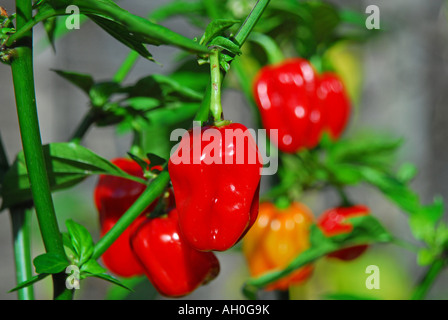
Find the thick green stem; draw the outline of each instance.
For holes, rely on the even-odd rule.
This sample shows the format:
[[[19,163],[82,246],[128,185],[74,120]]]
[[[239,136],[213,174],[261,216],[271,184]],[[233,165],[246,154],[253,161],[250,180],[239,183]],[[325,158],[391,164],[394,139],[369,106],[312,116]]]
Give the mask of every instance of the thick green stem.
[[[219,56],[220,52],[216,49],[213,49],[210,55],[210,61],[211,83],[210,111],[216,124],[222,120],[222,115],[221,92],[221,81],[222,79],[220,69]]]
[[[35,95],[33,68],[32,45],[32,30],[30,29],[24,36],[15,48],[16,54],[11,64],[19,124],[24,154],[37,216],[46,251],[58,253],[65,256],[61,235],[58,226],[54,208],[47,174],[40,133]],[[22,28],[31,18],[32,12],[31,0],[17,0],[16,4],[17,18],[17,29]],[[65,289],[65,281],[59,276],[53,276],[54,298],[71,298],[71,292]]]
[[[124,214],[118,221],[111,230],[104,235],[97,243],[94,250],[93,258],[97,260],[124,231],[155,199],[163,193],[169,181],[169,175],[167,171],[162,171],[159,175],[148,187],[142,194]]]
[[[415,290],[412,297],[412,300],[423,300],[433,284],[435,280],[440,273],[443,269],[445,265],[445,261],[441,259],[437,260],[432,264],[423,278],[420,283]]]

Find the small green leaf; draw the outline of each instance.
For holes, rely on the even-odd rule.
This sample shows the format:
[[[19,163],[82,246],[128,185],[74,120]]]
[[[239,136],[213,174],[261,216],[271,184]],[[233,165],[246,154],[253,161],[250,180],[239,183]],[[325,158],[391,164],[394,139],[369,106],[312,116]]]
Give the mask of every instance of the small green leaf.
[[[35,283],[44,279],[51,274],[40,274],[38,275],[37,275],[28,280],[21,283],[14,288],[7,292],[9,292],[10,293],[16,291],[34,284]]]
[[[234,25],[240,22],[239,20],[221,19],[217,19],[210,22],[205,31],[205,32],[200,41],[200,44],[204,44],[204,45],[208,44],[210,40],[211,40],[217,36],[223,34],[224,30],[225,31]]]
[[[133,290],[114,277],[110,275],[103,273],[99,274],[89,274],[88,276],[96,277],[107,281],[119,286],[130,291],[134,291]]]
[[[93,86],[94,84],[94,80],[92,76],[87,74],[83,74],[75,72],[52,69],[52,71],[56,72],[57,74],[70,82],[82,90],[87,94],[89,94],[89,92]]]
[[[90,259],[82,265],[80,270],[81,274],[84,272],[86,272],[92,275],[98,274],[102,274],[106,272],[107,270],[100,265],[96,260],[92,259]]]
[[[163,166],[167,164],[167,160],[155,154],[149,153],[148,152],[147,156],[150,162],[151,167],[158,166]]]
[[[149,166],[147,162],[136,155],[133,154],[129,152],[127,153],[131,158],[131,159],[137,163],[142,169],[143,172],[145,172],[147,171]]]
[[[114,21],[97,16],[89,15],[90,18],[104,30],[116,39],[133,50],[137,52],[143,57],[151,61],[155,61],[150,53],[143,44],[145,42],[144,38],[131,32],[129,32],[127,28],[121,24],[114,22]]]
[[[120,84],[112,81],[103,82],[97,83],[92,86],[88,94],[92,104],[95,107],[103,107],[109,100],[112,94],[119,93],[122,91]]]
[[[32,261],[36,269],[36,273],[43,274],[53,274],[62,272],[69,264],[69,263],[65,257],[59,254],[51,252],[49,252],[38,256]]]
[[[76,253],[78,257],[79,265],[83,265],[87,261],[88,261],[93,253],[94,247],[94,243],[90,234],[86,228],[70,219],[66,221],[67,230],[70,236],[71,242]]]
[[[241,50],[240,50],[239,46],[229,39],[221,36],[217,36],[208,44],[212,47],[218,47],[227,51],[235,55],[237,55],[241,54]]]
[[[397,179],[404,183],[407,183],[414,179],[418,172],[417,168],[414,164],[410,163],[404,163],[398,170],[397,175]]]

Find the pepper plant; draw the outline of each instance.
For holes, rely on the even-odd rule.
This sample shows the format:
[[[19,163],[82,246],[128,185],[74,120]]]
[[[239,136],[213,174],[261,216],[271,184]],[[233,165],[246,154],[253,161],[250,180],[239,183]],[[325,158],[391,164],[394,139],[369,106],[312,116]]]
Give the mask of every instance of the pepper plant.
[[[349,42],[361,45],[379,33],[365,28],[364,14],[318,1],[278,0],[239,1],[187,0],[166,1],[162,6],[142,17],[130,13],[111,0],[16,0],[16,14],[0,11],[0,60],[11,68],[23,149],[10,164],[0,139],[0,173],[2,210],[10,212],[13,228],[17,286],[10,291],[17,291],[19,299],[34,299],[33,284],[47,277],[52,276],[54,299],[72,299],[80,281],[90,277],[97,277],[126,288],[121,278],[145,273],[161,294],[172,296],[185,295],[218,276],[219,264],[212,251],[236,248],[245,237],[256,222],[260,201],[272,211],[293,212],[306,192],[333,189],[340,195],[340,212],[359,203],[347,196],[346,188],[367,184],[375,188],[409,217],[409,226],[419,245],[409,244],[388,232],[376,217],[374,207],[363,210],[371,213],[344,216],[342,232],[331,234],[312,217],[299,227],[300,237],[294,237],[286,246],[300,249],[276,260],[285,263],[266,268],[247,280],[242,289],[247,298],[257,299],[259,290],[289,286],[288,279],[296,279],[299,271],[312,270],[312,263],[324,257],[381,243],[395,244],[417,252],[418,263],[428,268],[427,274],[416,286],[409,298],[423,299],[445,265],[448,240],[448,228],[442,220],[444,209],[442,199],[436,198],[433,204],[423,205],[409,184],[418,172],[413,165],[405,164],[395,171],[392,160],[403,140],[342,134],[356,103],[352,88],[344,89],[344,81],[327,53],[336,45]],[[107,81],[97,81],[94,76],[69,70],[53,70],[60,76],[85,93],[90,101],[88,110],[69,141],[58,141],[42,146],[34,85],[33,64],[33,27],[42,22],[52,45],[69,31],[65,26],[68,6],[75,6],[81,14],[80,24],[89,19],[132,51]],[[226,107],[221,104],[221,90],[229,87],[243,91],[257,127],[278,130],[280,141],[267,140],[270,150],[279,150],[279,167],[271,188],[258,198],[261,162],[251,167],[221,166],[207,167],[175,166],[169,152],[173,144],[169,138],[171,130],[178,128],[192,129],[194,121],[219,131],[226,128],[248,129],[225,119]],[[101,237],[96,243],[85,227],[76,222],[76,216],[66,221],[66,233],[59,229],[52,194],[59,190],[71,188],[93,175],[101,175],[96,191],[102,229]],[[115,126],[119,132],[130,132],[133,136],[127,158],[121,161],[109,161],[82,145],[92,126]],[[173,46],[181,50],[177,60],[181,62],[170,74],[150,74],[129,85],[123,83],[140,56],[149,64],[158,62],[151,52],[153,46]],[[192,39],[163,26],[163,21],[174,16],[181,17],[203,32]],[[31,258],[29,232],[34,207],[46,252]],[[170,267],[170,251],[188,252],[192,260],[172,259],[186,274]],[[135,269],[122,270],[119,257],[125,253],[135,257]],[[116,191],[139,190],[124,204],[113,199]],[[159,239],[163,236],[176,240],[182,249],[175,249]],[[195,284],[188,287],[176,286],[187,278]],[[66,269],[75,267],[77,277],[68,276]],[[152,263],[156,260],[163,261],[161,269]],[[161,273],[171,273],[173,277],[162,278]],[[197,274],[188,274],[192,266],[197,270]],[[220,141],[227,147],[229,141]]]

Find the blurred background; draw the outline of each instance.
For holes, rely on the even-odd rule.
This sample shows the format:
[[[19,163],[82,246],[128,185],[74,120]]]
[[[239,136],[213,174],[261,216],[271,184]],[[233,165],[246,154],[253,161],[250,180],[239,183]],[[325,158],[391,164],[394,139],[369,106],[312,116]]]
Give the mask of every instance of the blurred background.
[[[446,1],[396,0],[337,0],[328,2],[363,13],[368,5],[375,4],[380,8],[382,34],[365,43],[351,47],[341,47],[334,50],[335,57],[350,67],[348,73],[359,86],[359,98],[348,132],[353,134],[367,128],[404,138],[405,142],[396,163],[413,162],[420,170],[412,186],[420,194],[423,203],[431,202],[436,194],[448,200],[448,150],[445,146],[448,136],[448,60],[448,6]],[[59,69],[92,74],[97,81],[111,78],[130,50],[89,21],[56,42],[56,52],[42,46],[46,34],[40,24],[35,29],[35,73],[37,102],[43,142],[67,141],[88,108],[88,98],[82,93],[50,70]],[[362,258],[349,263],[320,260],[314,274],[305,286],[291,288],[291,299],[319,299],[328,292],[350,292],[382,299],[409,299],[412,288],[426,269],[416,264],[415,254],[391,245],[379,245],[371,248]],[[99,226],[92,194],[97,178],[93,176],[74,188],[53,194],[61,230],[65,230],[64,221],[70,217],[88,228],[95,240],[99,238]],[[249,274],[243,255],[236,249],[217,254],[222,267],[220,277],[184,299],[243,299],[240,289]],[[0,64],[0,131],[11,162],[21,147],[10,68]],[[354,199],[371,207],[373,212],[392,234],[413,242],[406,216],[387,201],[376,190],[366,187],[347,190]],[[15,286],[15,278],[9,213],[5,211],[0,216],[0,299],[16,299],[16,294],[6,292]],[[106,159],[126,155],[131,139],[131,135],[117,135],[114,128],[91,128],[83,144]],[[132,83],[144,76],[153,73],[168,73],[173,69],[172,59],[179,50],[163,46],[149,48],[160,65],[141,59],[124,83]],[[238,90],[225,90],[223,97],[223,106],[227,118],[251,126],[250,110],[243,95]],[[75,299],[104,299],[108,293],[109,284],[97,279],[83,281]],[[317,217],[324,209],[337,204],[337,194],[327,193],[309,194],[304,200]],[[163,4],[163,0],[143,1],[120,1],[120,6],[140,16]],[[190,38],[201,36],[202,31],[194,28],[181,19],[172,18],[162,24]],[[381,272],[381,290],[367,290],[365,286],[365,267],[372,264],[378,265]],[[448,274],[444,272],[427,297],[433,299],[448,299]],[[35,286],[36,296],[41,299],[51,299],[51,283],[45,280]],[[33,217],[33,257],[44,252],[36,222]],[[142,284],[140,298],[158,298],[147,284]],[[15,12],[13,0],[1,0],[0,5],[10,13]],[[269,178],[263,177],[263,192],[269,184]],[[265,298],[273,297],[267,292]]]

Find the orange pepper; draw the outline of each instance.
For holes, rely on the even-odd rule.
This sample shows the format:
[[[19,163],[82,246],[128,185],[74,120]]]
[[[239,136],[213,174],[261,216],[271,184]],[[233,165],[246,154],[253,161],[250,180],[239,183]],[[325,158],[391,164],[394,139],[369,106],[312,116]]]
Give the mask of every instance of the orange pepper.
[[[259,213],[258,218],[243,240],[243,251],[248,263],[249,269],[252,276],[256,277],[268,272],[282,269],[287,266],[290,262],[302,252],[309,248],[309,229],[313,221],[313,216],[311,210],[303,204],[296,202],[291,203],[286,209],[280,209],[270,202],[260,203]],[[300,284],[310,277],[313,270],[313,265],[306,265],[287,276],[273,283],[266,287],[267,290],[285,290],[292,284]]]

